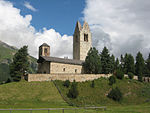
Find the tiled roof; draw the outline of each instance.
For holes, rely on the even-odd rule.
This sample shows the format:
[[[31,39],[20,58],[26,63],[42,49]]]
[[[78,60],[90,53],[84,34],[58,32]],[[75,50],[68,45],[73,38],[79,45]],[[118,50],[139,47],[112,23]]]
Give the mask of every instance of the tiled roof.
[[[80,60],[68,59],[62,58],[52,57],[40,56],[39,61],[38,59],[38,63],[42,61],[56,62],[59,63],[71,64],[78,65],[82,65],[83,62],[85,62]]]

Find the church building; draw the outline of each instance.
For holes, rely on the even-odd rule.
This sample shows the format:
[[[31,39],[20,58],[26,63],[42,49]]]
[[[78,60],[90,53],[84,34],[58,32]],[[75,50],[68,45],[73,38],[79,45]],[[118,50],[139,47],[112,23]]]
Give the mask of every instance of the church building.
[[[73,59],[59,58],[55,57],[51,57],[50,54],[50,47],[49,45],[45,43],[40,46],[39,49],[39,58],[37,62],[38,62],[38,73],[49,74],[60,74],[67,73],[74,74],[72,73],[80,74],[84,72],[83,68],[82,67],[83,62],[84,62],[88,52],[92,46],[91,33],[87,22],[84,22],[83,26],[82,27],[79,21],[76,24],[76,26],[73,37]]]

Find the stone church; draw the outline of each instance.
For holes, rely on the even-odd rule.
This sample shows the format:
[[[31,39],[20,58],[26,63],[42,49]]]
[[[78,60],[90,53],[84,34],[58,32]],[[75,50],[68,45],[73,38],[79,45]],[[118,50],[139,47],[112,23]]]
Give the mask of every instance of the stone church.
[[[49,74],[53,74],[53,73],[57,74],[61,74],[65,73],[70,74],[75,74],[73,73],[79,74],[83,73],[84,69],[83,71],[82,65],[85,60],[86,57],[89,50],[92,46],[91,34],[88,23],[86,22],[85,21],[82,27],[79,21],[76,24],[76,25],[73,37],[73,59],[59,58],[55,57],[51,57],[50,54],[50,47],[49,45],[45,43],[40,46],[39,49],[39,58],[37,62],[38,62],[38,73]]]

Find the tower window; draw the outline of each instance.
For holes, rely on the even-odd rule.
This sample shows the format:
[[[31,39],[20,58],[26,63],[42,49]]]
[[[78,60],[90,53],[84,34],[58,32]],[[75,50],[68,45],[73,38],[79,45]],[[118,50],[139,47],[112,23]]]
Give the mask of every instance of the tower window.
[[[75,73],[77,73],[77,69],[75,69]]]
[[[88,34],[84,34],[84,41],[88,42]]]
[[[44,51],[44,53],[47,53],[47,48],[45,48]]]

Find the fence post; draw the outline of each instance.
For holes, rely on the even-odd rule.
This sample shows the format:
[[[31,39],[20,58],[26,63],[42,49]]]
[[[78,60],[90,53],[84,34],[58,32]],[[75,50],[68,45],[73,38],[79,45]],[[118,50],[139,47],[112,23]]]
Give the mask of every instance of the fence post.
[[[62,109],[62,113],[64,113],[64,109]]]
[[[30,113],[32,113],[32,109],[31,108]]]
[[[10,108],[10,113],[11,113],[11,109]]]
[[[77,113],[77,109],[75,109],[75,113]]]
[[[51,113],[49,111],[51,110],[48,109],[48,113]]]

